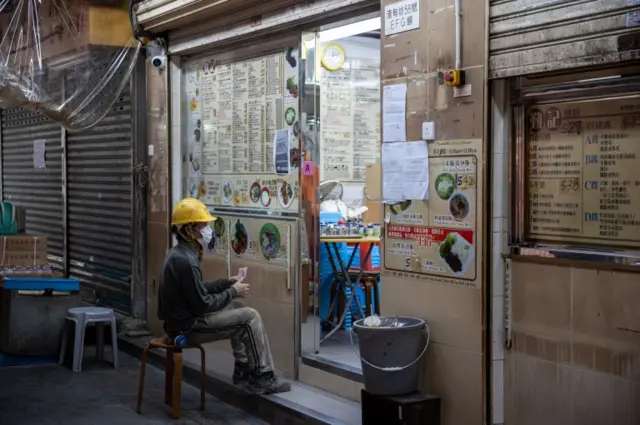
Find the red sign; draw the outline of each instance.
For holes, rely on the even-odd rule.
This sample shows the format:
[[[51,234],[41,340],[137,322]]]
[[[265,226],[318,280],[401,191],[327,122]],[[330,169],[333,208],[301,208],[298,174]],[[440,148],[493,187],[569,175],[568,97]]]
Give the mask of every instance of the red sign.
[[[431,227],[400,225],[389,225],[387,227],[386,238],[397,239],[413,240],[417,241],[419,246],[430,247],[433,242],[438,243],[442,243],[450,233],[457,233],[460,235],[470,243],[473,244],[473,231],[467,230]]]

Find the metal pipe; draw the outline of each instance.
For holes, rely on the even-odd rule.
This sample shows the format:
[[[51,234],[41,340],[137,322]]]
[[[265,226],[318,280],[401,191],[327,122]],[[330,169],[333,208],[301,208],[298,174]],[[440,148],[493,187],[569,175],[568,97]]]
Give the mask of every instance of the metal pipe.
[[[69,244],[69,225],[68,180],[68,148],[67,131],[65,127],[61,125],[60,140],[61,148],[62,152],[61,157],[61,179],[62,201],[62,225],[63,249],[62,253],[63,261],[63,273],[64,277],[69,277],[70,269]],[[61,90],[63,98],[66,98],[66,81],[63,77],[61,86]]]
[[[455,0],[455,10],[454,8],[455,16],[455,69],[461,69],[461,0]]]

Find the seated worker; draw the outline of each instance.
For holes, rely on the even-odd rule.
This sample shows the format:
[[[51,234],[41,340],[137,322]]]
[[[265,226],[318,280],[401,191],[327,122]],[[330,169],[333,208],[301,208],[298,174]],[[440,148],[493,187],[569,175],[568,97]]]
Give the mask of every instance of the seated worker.
[[[230,339],[235,359],[233,382],[254,394],[270,394],[290,391],[290,384],[279,379],[274,373],[274,367],[267,336],[261,317],[255,309],[246,307],[238,297],[243,298],[249,294],[249,286],[236,277],[208,282],[203,281],[200,264],[203,254],[203,246],[207,246],[212,237],[212,230],[209,224],[215,219],[201,201],[194,199],[183,199],[175,208],[171,219],[172,231],[178,242],[168,253],[165,260],[159,293],[158,318],[164,321],[164,329],[171,342],[181,335],[185,337],[188,344],[203,344],[208,342]]]

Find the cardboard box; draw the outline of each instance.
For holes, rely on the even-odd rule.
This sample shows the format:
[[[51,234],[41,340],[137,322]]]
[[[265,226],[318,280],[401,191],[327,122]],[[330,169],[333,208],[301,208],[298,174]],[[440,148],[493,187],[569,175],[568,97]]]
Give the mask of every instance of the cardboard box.
[[[381,223],[383,219],[383,211],[384,207],[382,203],[382,196],[381,163],[375,163],[367,167],[366,172],[365,205],[368,209],[363,216],[364,222],[377,223]]]
[[[129,45],[132,38],[132,31],[128,14],[127,3],[123,1],[118,6],[109,6],[90,4],[85,0],[76,0],[66,1],[64,11],[59,7],[60,1],[55,3],[51,0],[43,0],[39,5],[36,12],[40,20],[39,48],[43,59],[54,58],[59,56],[79,53],[79,51],[92,45],[122,47]],[[33,45],[21,50],[22,60],[18,57],[11,60],[15,63],[29,63],[29,59],[36,54],[36,46],[34,42]],[[22,10],[19,26],[25,32],[32,29],[28,21],[31,15],[27,13],[27,4],[19,8],[15,7],[15,12]],[[15,13],[0,14],[0,26],[3,37]],[[71,24],[75,29],[68,29]]]
[[[45,265],[47,262],[47,237],[39,235],[13,235],[11,236],[0,236],[0,265],[9,266],[18,266]]]

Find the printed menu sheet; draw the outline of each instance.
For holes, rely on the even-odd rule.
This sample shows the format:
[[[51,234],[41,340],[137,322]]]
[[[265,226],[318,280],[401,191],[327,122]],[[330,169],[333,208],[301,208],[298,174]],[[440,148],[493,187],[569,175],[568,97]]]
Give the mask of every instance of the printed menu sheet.
[[[215,60],[207,59],[188,63],[184,91],[187,97],[186,120],[182,122],[186,129],[186,146],[183,141],[185,176],[184,189],[185,195],[202,199],[207,205],[276,210],[298,209],[298,182],[295,170],[299,169],[298,140],[298,101],[297,50],[290,47],[286,52],[268,55],[234,63],[218,64]],[[274,166],[274,138],[277,129],[287,129],[289,136],[291,174],[278,178]]]
[[[366,167],[376,162],[380,155],[380,62],[377,60],[347,57],[344,66],[334,72],[322,68],[320,74],[320,146],[321,180],[338,180],[344,182],[364,182],[366,178]]]
[[[528,236],[535,239],[581,243],[636,246],[640,245],[640,215],[638,203],[640,196],[640,100],[634,99],[535,106],[527,110],[528,186]]]
[[[386,275],[401,276],[423,279],[461,286],[479,287],[480,254],[478,241],[482,241],[482,230],[478,224],[482,222],[482,140],[456,140],[429,143],[429,201],[405,201],[385,206],[385,221],[384,262]]]

